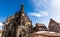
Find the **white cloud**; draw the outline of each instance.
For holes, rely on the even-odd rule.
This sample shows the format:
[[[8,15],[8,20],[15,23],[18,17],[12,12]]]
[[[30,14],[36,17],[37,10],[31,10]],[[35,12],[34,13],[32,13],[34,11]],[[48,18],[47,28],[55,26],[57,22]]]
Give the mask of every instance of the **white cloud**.
[[[42,6],[47,9],[48,7],[48,0],[32,0],[33,2],[33,6],[34,4],[35,9],[41,9]]]
[[[49,16],[48,17],[54,18],[55,20],[60,22],[60,0],[32,0],[33,1],[33,5],[34,5],[35,9],[33,10],[38,11],[39,13],[36,12],[37,15],[34,14],[35,16],[41,17],[41,16],[45,16],[45,14],[48,15],[48,12],[49,12]],[[41,8],[44,9],[45,11],[42,10],[42,12],[43,14],[40,13],[41,12]],[[47,11],[47,13],[45,11]],[[43,7],[40,6],[43,6]],[[44,8],[43,8],[44,7]]]
[[[29,14],[32,16],[40,17],[45,16],[49,15],[48,14],[48,12],[46,11],[42,11],[38,12],[34,12],[33,14],[33,12]]]
[[[33,3],[32,3],[34,7],[34,10],[35,12],[33,12],[31,13],[32,15],[31,16],[33,15],[33,16],[36,16],[36,17],[41,17],[41,16],[43,17],[43,16],[47,16],[46,19],[43,19],[49,21],[48,19],[52,18],[56,20],[57,22],[60,22],[60,0],[32,0]],[[42,14],[41,14],[41,11],[42,11]],[[46,22],[46,21],[43,21]],[[47,24],[45,23],[45,24]],[[48,16],[47,15],[48,15]],[[45,18],[45,17],[44,18]]]
[[[43,16],[47,16],[48,15],[48,11],[40,11],[41,15]]]
[[[0,22],[0,26],[3,26],[2,22],[1,24]]]
[[[50,0],[50,2],[49,11],[51,15],[49,15],[57,21],[60,22],[60,0]]]
[[[31,16],[41,17],[49,15],[48,14],[48,10],[47,12],[48,5],[47,7],[48,3],[48,0],[32,0],[32,1],[34,8],[34,12],[30,13]],[[41,9],[42,9],[42,10],[41,11]]]
[[[48,0],[32,0],[34,5],[36,6],[34,7],[40,7],[41,5],[46,6],[48,2],[46,1]]]
[[[38,13],[34,12],[36,13],[30,13],[31,17],[32,16],[40,17],[41,15],[42,14]]]
[[[60,6],[60,0],[51,0],[50,2],[52,7],[56,7]]]

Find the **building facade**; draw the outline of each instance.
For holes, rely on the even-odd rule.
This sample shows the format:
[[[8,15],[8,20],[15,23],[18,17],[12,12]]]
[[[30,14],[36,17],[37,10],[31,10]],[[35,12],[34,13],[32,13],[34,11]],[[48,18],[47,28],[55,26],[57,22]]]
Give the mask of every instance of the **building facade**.
[[[57,32],[60,32],[60,23],[57,22],[52,19],[50,19],[49,26],[48,25],[49,31]]]
[[[2,32],[4,31],[0,30],[0,37],[2,36]]]
[[[20,11],[18,12],[13,16],[9,17],[6,21],[7,22],[4,22],[3,32],[2,37],[23,37],[28,35],[32,33],[32,21],[28,18],[24,12],[24,5],[22,3]]]
[[[45,25],[41,23],[36,23],[35,27],[33,28],[33,32],[42,31],[46,31],[47,29]]]

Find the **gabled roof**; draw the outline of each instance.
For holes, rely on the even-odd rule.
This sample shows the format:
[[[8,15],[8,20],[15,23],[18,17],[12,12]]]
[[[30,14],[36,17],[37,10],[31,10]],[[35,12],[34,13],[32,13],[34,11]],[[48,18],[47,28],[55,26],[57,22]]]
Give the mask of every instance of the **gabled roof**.
[[[40,27],[41,26],[46,26],[44,24],[40,23],[35,23],[37,24],[35,25]]]
[[[50,20],[50,24],[51,22],[58,23],[56,21],[51,18]]]

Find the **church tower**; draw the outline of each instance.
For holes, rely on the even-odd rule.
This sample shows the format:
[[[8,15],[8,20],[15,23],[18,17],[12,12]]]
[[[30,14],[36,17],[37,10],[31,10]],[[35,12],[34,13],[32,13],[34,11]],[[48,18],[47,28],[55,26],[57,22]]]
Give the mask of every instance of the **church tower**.
[[[14,15],[10,17],[5,21],[7,22],[4,22],[4,25],[2,37],[24,37],[32,33],[32,22],[29,18],[29,16],[28,18],[24,11],[24,5],[22,4],[20,8],[19,12],[18,12]]]
[[[17,31],[16,34],[17,34],[16,37],[21,37],[24,36],[22,37],[29,35],[32,31],[31,32],[32,27],[32,23],[30,19],[28,18],[24,12],[24,5],[22,3],[20,11],[17,13],[18,23]]]

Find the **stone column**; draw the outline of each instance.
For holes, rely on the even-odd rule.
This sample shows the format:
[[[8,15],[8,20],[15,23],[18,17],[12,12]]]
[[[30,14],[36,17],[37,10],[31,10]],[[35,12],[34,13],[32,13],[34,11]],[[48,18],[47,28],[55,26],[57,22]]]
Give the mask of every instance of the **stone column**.
[[[19,37],[20,33],[20,31],[21,30],[17,29],[16,37]]]

